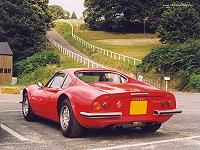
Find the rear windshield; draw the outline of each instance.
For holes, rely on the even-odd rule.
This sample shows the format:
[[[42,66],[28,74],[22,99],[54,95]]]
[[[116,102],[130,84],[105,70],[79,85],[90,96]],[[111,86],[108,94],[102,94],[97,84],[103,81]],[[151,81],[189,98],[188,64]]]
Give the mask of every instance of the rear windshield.
[[[116,73],[110,72],[76,72],[75,75],[77,77],[84,82],[88,83],[95,82],[107,82],[122,83],[126,83],[127,81],[128,80],[124,77]]]

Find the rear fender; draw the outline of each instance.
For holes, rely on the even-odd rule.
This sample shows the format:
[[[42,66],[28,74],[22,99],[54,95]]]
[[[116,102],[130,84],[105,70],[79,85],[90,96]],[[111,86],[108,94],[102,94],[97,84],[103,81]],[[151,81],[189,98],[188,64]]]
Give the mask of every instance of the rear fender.
[[[32,99],[31,96],[30,88],[26,87],[28,88],[23,89],[22,95],[24,99],[25,92],[26,93],[28,94],[29,102],[29,103],[33,102],[30,100]],[[22,98],[22,100],[23,100],[23,99]]]
[[[74,102],[74,99],[73,96],[69,92],[63,93],[62,94],[61,93],[59,97],[62,95],[66,95],[68,97],[68,99],[71,105],[74,113],[76,113],[76,109],[75,109],[75,102]],[[58,100],[57,100],[57,106],[58,106]],[[59,98],[58,98],[59,99]]]

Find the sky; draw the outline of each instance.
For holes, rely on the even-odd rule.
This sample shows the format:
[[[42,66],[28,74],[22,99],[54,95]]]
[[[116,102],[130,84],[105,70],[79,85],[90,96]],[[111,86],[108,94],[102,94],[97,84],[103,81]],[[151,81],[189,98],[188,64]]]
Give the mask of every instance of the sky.
[[[74,11],[79,19],[82,15],[82,13],[84,9],[84,0],[49,0],[49,4],[52,5],[52,4],[56,4],[62,7],[63,7],[63,9],[70,12],[71,13]]]

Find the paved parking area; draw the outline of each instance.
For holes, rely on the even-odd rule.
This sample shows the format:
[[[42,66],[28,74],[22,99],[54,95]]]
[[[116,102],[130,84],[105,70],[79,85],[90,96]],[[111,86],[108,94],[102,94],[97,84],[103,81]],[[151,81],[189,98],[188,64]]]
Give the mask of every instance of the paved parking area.
[[[26,122],[23,118],[21,110],[21,104],[19,103],[21,100],[21,95],[0,95],[0,122],[1,126],[0,131],[0,149],[4,150],[29,149],[46,149],[50,150],[69,149],[92,149],[96,150],[115,149],[133,149],[149,150],[153,149],[162,150],[168,150],[170,149],[177,150],[181,149],[188,150],[200,149],[200,94],[179,93],[175,93],[177,100],[177,107],[182,109],[184,113],[175,116],[170,120],[162,125],[161,129],[157,132],[153,134],[146,133],[142,133],[140,130],[131,128],[112,131],[110,130],[85,130],[82,136],[79,138],[72,139],[63,137],[62,133],[60,132],[59,127],[56,123],[43,119],[39,119],[35,122]]]

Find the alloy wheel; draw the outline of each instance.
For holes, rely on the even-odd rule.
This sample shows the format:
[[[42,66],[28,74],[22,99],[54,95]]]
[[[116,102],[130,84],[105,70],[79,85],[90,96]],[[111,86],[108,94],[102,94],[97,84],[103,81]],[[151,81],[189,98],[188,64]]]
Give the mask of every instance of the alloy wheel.
[[[67,106],[63,106],[60,113],[60,120],[61,126],[63,130],[67,130],[69,126],[70,115],[69,108]]]

